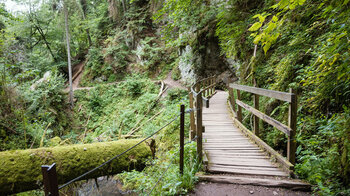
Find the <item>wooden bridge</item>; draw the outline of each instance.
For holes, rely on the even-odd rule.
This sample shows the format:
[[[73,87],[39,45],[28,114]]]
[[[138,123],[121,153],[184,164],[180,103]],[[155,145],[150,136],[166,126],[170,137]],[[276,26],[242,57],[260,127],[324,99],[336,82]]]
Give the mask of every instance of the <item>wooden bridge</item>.
[[[291,179],[295,177],[294,172],[295,156],[296,144],[295,139],[297,104],[296,95],[293,90],[288,93],[234,84],[228,84],[228,92],[215,90],[216,82],[215,76],[197,82],[191,89],[190,94],[190,108],[197,112],[191,114],[191,127],[190,138],[197,136],[197,148],[198,156],[206,166],[207,174],[199,177],[204,180],[244,184],[271,186],[305,190],[310,189],[310,185],[299,180]],[[287,158],[281,155],[259,138],[259,120],[262,120],[286,134],[288,139]],[[289,103],[289,121],[288,126],[259,111],[259,96],[266,96],[280,100],[285,101]],[[242,123],[242,108],[246,109],[254,115],[253,121],[253,131],[248,130]],[[240,100],[242,90],[253,94],[254,107],[248,105]]]

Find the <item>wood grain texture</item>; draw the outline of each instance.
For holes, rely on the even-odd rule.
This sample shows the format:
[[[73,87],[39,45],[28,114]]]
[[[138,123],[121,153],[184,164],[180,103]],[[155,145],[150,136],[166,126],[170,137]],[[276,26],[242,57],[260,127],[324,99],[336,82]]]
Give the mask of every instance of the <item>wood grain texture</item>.
[[[237,184],[244,185],[249,185],[260,186],[271,187],[284,188],[293,190],[304,191],[311,191],[311,185],[307,183],[303,182],[299,180],[295,180],[275,179],[262,179],[258,178],[242,177],[229,176],[215,175],[201,175],[199,176],[198,176],[200,181],[205,181],[221,183]]]
[[[295,164],[296,143],[295,138],[296,129],[297,123],[297,98],[295,90],[291,89],[290,88],[290,93],[292,93],[293,94],[291,103],[289,105],[289,127],[292,129],[288,138],[287,151],[287,159],[293,164]]]
[[[288,102],[291,102],[292,98],[291,97],[292,93],[287,93],[283,92],[264,89],[253,87],[241,85],[231,83],[229,86],[231,88],[248,92],[260,95],[274,98],[280,100]]]
[[[292,129],[282,123],[267,115],[261,112],[250,106],[239,100],[236,100],[236,103],[245,109],[252,113],[256,116],[273,126],[279,130],[283,132],[289,136]]]

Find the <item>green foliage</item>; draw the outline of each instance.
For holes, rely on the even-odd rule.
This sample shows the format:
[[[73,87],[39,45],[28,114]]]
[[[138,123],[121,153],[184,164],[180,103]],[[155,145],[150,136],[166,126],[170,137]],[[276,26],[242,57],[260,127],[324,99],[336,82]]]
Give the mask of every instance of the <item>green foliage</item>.
[[[97,140],[100,141],[116,139],[121,135],[118,134],[127,134],[131,129],[135,127],[138,121],[143,122],[155,114],[158,109],[156,102],[158,90],[158,86],[149,79],[143,78],[139,75],[136,75],[132,77],[127,77],[125,81],[112,85],[99,85],[89,90],[76,91],[75,95],[78,100],[75,110],[79,110],[81,107],[81,112],[77,113],[81,123],[85,126],[81,128],[86,132],[86,139],[84,135],[80,137],[80,142],[92,142]]]
[[[17,89],[11,88],[7,85],[3,86],[0,97],[5,100],[0,110],[2,119],[2,130],[8,130],[1,132],[1,150],[9,149],[24,148],[29,144],[33,147],[38,147],[43,137],[45,143],[47,142],[46,137],[50,138],[56,135],[62,135],[66,129],[72,125],[71,115],[67,114],[69,107],[66,95],[62,91],[64,83],[62,76],[58,75],[57,72],[52,72],[46,78],[34,83],[30,86],[31,83],[26,84],[22,89]]]
[[[170,102],[176,102],[180,101],[181,98],[186,96],[188,93],[188,91],[183,89],[177,88],[173,88],[168,91],[168,95],[167,97]]]
[[[348,186],[350,181],[349,177],[350,171],[349,167],[350,151],[349,124],[350,110],[345,108],[345,112],[344,113],[333,115],[330,119],[324,118],[318,120],[308,117],[304,119],[300,119],[303,127],[300,133],[305,133],[298,135],[297,140],[300,144],[297,150],[299,162],[296,167],[298,173],[301,177],[306,178],[310,183],[317,184],[320,192],[324,195],[349,192],[349,187]],[[325,148],[329,150],[324,151]]]
[[[250,39],[248,32],[246,30],[248,25],[251,21],[250,17],[254,12],[257,7],[263,7],[264,3],[263,1],[259,2],[250,0],[249,2],[238,0],[232,0],[234,1],[229,1],[227,6],[225,4],[220,6],[218,12],[216,16],[217,21],[216,35],[219,39],[221,47],[227,56],[239,60],[244,60],[249,58],[247,52],[251,49],[252,45],[249,39]],[[229,7],[228,10],[226,7]]]
[[[194,188],[194,186],[198,179],[194,174],[199,171],[201,166],[198,162],[196,156],[196,143],[190,143],[185,146],[184,155],[185,158],[184,163],[184,173],[182,177],[179,173],[179,169],[178,165],[179,159],[179,152],[177,144],[172,150],[165,153],[159,154],[158,158],[150,162],[150,166],[146,167],[142,172],[135,171],[126,173],[119,174],[118,178],[122,180],[125,187],[123,188],[136,190],[138,194],[145,195],[149,194],[152,188],[156,185],[156,186],[150,195],[171,195],[186,194],[190,190]],[[160,181],[157,186],[156,184],[158,180],[164,173],[168,166],[170,166],[168,170]]]
[[[161,22],[161,20],[165,18],[167,25],[163,26],[162,33],[164,34],[164,38],[167,44],[173,46],[181,46],[187,43],[191,43],[195,41],[196,36],[193,36],[193,32],[204,28],[208,25],[208,23],[214,19],[216,14],[216,7],[202,2],[202,1],[181,0],[181,1],[172,0],[170,1],[166,1],[162,9],[161,9],[154,15],[153,19],[157,22]]]
[[[137,48],[134,52],[138,57],[140,61],[141,67],[145,70],[154,71],[160,63],[161,63],[163,54],[163,50],[156,41],[154,37],[146,37],[145,39],[141,40],[140,41],[140,47]]]

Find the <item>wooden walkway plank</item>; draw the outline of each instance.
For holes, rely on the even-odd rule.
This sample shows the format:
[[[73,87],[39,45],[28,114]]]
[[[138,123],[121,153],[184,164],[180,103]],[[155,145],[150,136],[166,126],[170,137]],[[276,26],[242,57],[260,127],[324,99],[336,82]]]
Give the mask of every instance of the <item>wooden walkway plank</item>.
[[[243,134],[234,124],[228,111],[227,104],[228,93],[219,90],[210,100],[209,108],[203,108],[203,126],[205,126],[205,131],[203,134],[203,148],[206,153],[208,160],[208,171],[215,173],[229,173],[234,174],[273,176],[286,177],[290,175],[283,171],[274,164],[272,164],[270,160],[260,148]]]

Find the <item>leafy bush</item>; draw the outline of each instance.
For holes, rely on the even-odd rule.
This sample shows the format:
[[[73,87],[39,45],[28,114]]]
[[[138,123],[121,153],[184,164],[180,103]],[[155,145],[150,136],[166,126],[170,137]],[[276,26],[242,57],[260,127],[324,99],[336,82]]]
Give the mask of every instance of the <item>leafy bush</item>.
[[[185,146],[184,155],[185,158],[184,163],[184,174],[181,176],[179,172],[179,168],[178,164],[179,160],[179,153],[178,146],[176,146],[171,150],[165,153],[159,154],[159,158],[149,162],[150,165],[141,172],[136,171],[130,172],[125,172],[118,175],[118,178],[121,179],[124,185],[124,188],[129,189],[136,190],[137,194],[146,195],[151,192],[151,195],[173,195],[184,194],[193,188],[198,179],[195,175],[200,169],[201,166],[197,160],[196,155],[196,143],[190,143]],[[157,185],[158,179],[164,174],[163,178],[162,178]],[[150,190],[154,187],[153,191]]]
[[[350,117],[350,110],[345,107],[345,112],[341,114],[337,114],[328,119],[324,118],[317,120],[307,117],[301,121],[305,130],[301,130],[305,134],[299,134],[297,138],[299,145],[297,151],[299,162],[296,166],[296,170],[301,177],[305,178],[313,184],[317,184],[322,194],[335,194],[350,190],[349,184],[350,180],[350,168],[349,164],[350,158],[350,125],[349,121]]]
[[[2,107],[1,113],[6,112],[6,120],[9,115],[14,115],[14,121],[9,123],[13,131],[10,133],[3,134],[2,140],[3,144],[2,150],[10,148],[25,148],[28,144],[35,147],[47,142],[46,138],[63,135],[65,130],[73,124],[69,110],[69,106],[66,95],[62,90],[64,86],[64,78],[56,72],[51,72],[48,77],[32,84],[28,83],[20,88],[11,90],[13,93],[18,90],[18,94],[12,94],[11,99],[6,99],[8,100],[7,104],[12,108],[11,111]],[[2,87],[3,92],[1,97],[8,96],[9,91]],[[16,141],[18,142],[17,147],[6,142]],[[6,123],[7,120],[1,121]]]

